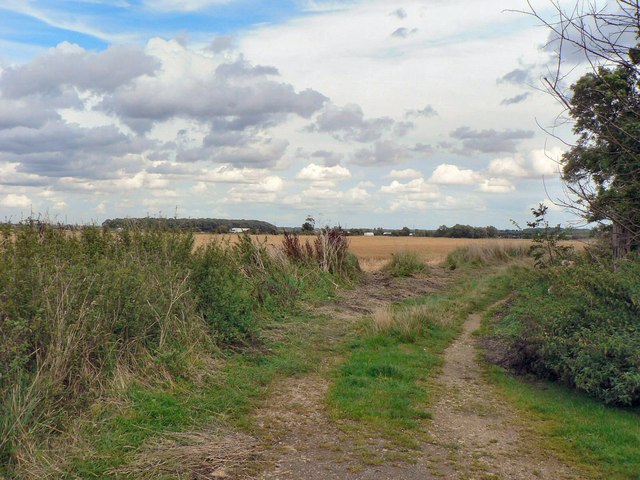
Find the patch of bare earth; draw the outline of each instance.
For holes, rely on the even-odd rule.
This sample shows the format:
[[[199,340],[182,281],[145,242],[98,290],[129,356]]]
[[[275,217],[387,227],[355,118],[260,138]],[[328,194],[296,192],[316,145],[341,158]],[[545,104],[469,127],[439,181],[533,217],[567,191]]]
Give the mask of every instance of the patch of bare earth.
[[[493,389],[484,379],[482,368],[476,357],[475,340],[471,333],[479,326],[479,316],[471,315],[465,324],[463,334],[446,350],[443,370],[434,387],[441,395],[431,410],[434,419],[425,422],[424,430],[415,434],[417,449],[394,446],[375,435],[362,435],[362,430],[350,429],[348,423],[337,424],[329,419],[324,400],[329,384],[326,373],[339,364],[340,358],[328,358],[319,364],[315,372],[301,378],[287,378],[273,386],[271,397],[252,415],[257,434],[262,444],[253,474],[229,474],[226,478],[287,479],[322,480],[334,479],[409,480],[441,478],[456,479],[549,479],[582,478],[548,452],[541,451],[534,433],[525,428],[522,421],[506,402],[499,399]],[[325,337],[327,342],[340,342],[350,323],[358,320],[376,309],[411,296],[424,295],[442,288],[447,283],[448,273],[438,269],[429,276],[398,280],[381,273],[370,274],[356,290],[346,292],[337,302],[319,307],[320,312],[338,320],[328,325],[346,325]]]

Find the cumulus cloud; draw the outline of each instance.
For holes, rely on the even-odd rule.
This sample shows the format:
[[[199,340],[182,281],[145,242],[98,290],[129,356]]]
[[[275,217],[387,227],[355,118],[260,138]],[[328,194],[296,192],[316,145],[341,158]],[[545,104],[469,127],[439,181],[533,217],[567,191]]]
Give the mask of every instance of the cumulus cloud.
[[[430,183],[445,185],[473,185],[483,180],[480,174],[470,169],[462,169],[456,165],[446,164],[440,164],[434,171],[429,180]]]
[[[450,133],[450,136],[455,139],[460,140],[464,151],[471,152],[475,151],[485,153],[508,152],[516,152],[518,142],[525,139],[533,138],[535,132],[528,130],[518,130],[508,129],[500,131],[494,129],[474,130],[465,126],[457,129]]]
[[[245,77],[279,76],[279,70],[273,66],[253,65],[242,57],[241,57],[235,61],[219,65],[215,70],[215,74],[221,78],[226,79],[237,79]]]
[[[9,193],[2,198],[0,198],[0,205],[4,207],[11,208],[29,208],[32,202],[26,195]]]
[[[213,169],[204,169],[198,176],[201,182],[222,183],[229,183],[248,184],[257,183],[264,175],[264,170],[245,168],[236,168],[231,165],[223,165]]]
[[[515,178],[525,178],[529,176],[531,172],[527,169],[525,160],[521,157],[505,157],[503,158],[498,158],[491,161],[487,170],[489,174],[500,177]]]
[[[46,123],[40,128],[17,127],[0,131],[0,160],[18,164],[16,171],[50,177],[73,176],[87,178],[111,178],[116,170],[135,166],[140,160],[134,156],[153,146],[155,142],[142,137],[133,137],[123,134],[114,126],[107,126],[91,128],[83,128],[76,124],[70,124],[60,121]]]
[[[131,176],[148,168],[150,172],[160,174],[190,174],[193,168],[178,172],[178,164],[205,162],[247,167],[266,168],[275,166],[285,155],[290,142],[271,136],[268,130],[286,121],[289,114],[308,118],[323,107],[328,98],[311,89],[298,91],[290,84],[272,78],[280,74],[274,66],[252,64],[241,55],[229,59],[228,54],[220,57],[190,48],[175,41],[151,39],[145,48],[130,46],[113,46],[101,52],[88,51],[76,45],[63,43],[22,65],[4,68],[0,73],[0,163],[15,165],[13,170],[33,184],[37,179],[26,179],[28,175],[53,178],[71,177],[88,180],[118,179],[120,170]],[[172,126],[182,123],[190,127],[172,131]]]
[[[485,193],[509,193],[515,191],[515,186],[508,180],[500,178],[490,178],[482,181],[479,187],[479,191]]]
[[[95,108],[118,117],[130,127],[140,132],[146,132],[155,124],[174,118],[191,119],[214,125],[219,129],[237,130],[257,126],[266,126],[282,122],[290,114],[308,118],[320,109],[328,99],[320,93],[311,89],[296,91],[292,85],[270,78],[280,73],[274,66],[254,65],[241,56],[231,60],[223,60],[185,46],[174,40],[168,41],[155,38],[149,41],[145,53],[162,67],[157,71],[138,77],[133,81],[110,90]]]
[[[30,95],[56,96],[61,94],[64,87],[75,87],[82,90],[91,90],[101,92],[111,92],[117,88],[143,75],[151,75],[160,68],[160,62],[139,47],[129,46],[112,46],[102,52],[89,52],[76,45],[64,42],[24,65],[5,68],[0,79],[0,89],[5,98],[19,98]]]
[[[407,198],[414,201],[436,201],[440,196],[440,192],[437,186],[428,183],[422,178],[417,178],[406,183],[402,183],[394,180],[390,185],[382,186],[379,191],[384,194],[395,195],[403,195]]]
[[[283,157],[289,145],[288,140],[269,138],[254,137],[247,139],[246,144],[234,145],[205,145],[200,148],[192,148],[180,150],[175,158],[180,162],[203,162],[227,164],[231,164],[237,167],[269,168],[275,166]]]
[[[284,188],[284,182],[282,178],[278,176],[267,176],[256,183],[248,184],[242,184],[231,188],[227,193],[225,201],[229,203],[274,203],[278,201],[281,193]]]
[[[363,166],[380,166],[397,164],[402,162],[409,158],[409,154],[405,148],[391,141],[380,141],[375,143],[373,147],[359,150],[355,152],[352,158],[352,163]]]
[[[526,156],[518,155],[511,157],[505,157],[497,158],[491,161],[487,169],[488,176],[511,179],[526,178],[539,178],[545,175],[556,175],[559,171],[559,164],[563,151],[558,147],[548,150],[533,150]]]
[[[400,179],[412,179],[422,177],[422,173],[414,169],[409,169],[397,170],[393,169],[385,178]]]
[[[329,133],[335,138],[342,141],[354,141],[366,143],[380,139],[383,134],[393,128],[395,123],[393,119],[386,117],[369,119],[365,119],[362,108],[358,105],[353,104],[349,104],[343,107],[339,107],[334,105],[328,105],[318,117],[314,123],[307,128],[308,131],[315,132],[324,132]]]
[[[219,53],[224,52],[230,50],[234,47],[234,37],[230,36],[223,35],[215,37],[209,45],[208,49],[215,53]]]
[[[560,165],[560,161],[563,154],[563,150],[557,147],[549,150],[534,150],[531,154],[531,163],[533,168],[533,172],[538,175],[553,175],[559,173]]]
[[[59,114],[49,105],[41,99],[8,99],[0,98],[0,130],[17,127],[40,128],[46,123],[60,118]]]
[[[315,184],[310,187],[302,191],[302,195],[297,195],[289,198],[288,203],[308,206],[312,205],[324,208],[330,205],[334,205],[337,200],[341,205],[361,206],[367,205],[371,198],[371,194],[367,191],[366,186],[359,185],[345,191],[336,190],[329,185]]]
[[[327,167],[331,167],[340,164],[344,155],[338,153],[324,150],[319,150],[314,152],[309,156],[312,158],[319,159],[323,161],[324,165]]]
[[[351,177],[351,174],[347,168],[337,165],[330,167],[317,165],[312,163],[303,168],[296,176],[297,179],[315,182],[332,182],[346,179]]]

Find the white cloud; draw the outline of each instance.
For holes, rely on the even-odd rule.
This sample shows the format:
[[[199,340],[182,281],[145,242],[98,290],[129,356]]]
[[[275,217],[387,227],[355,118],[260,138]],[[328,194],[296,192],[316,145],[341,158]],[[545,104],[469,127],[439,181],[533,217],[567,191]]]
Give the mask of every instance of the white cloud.
[[[398,179],[412,179],[421,177],[422,173],[414,169],[409,169],[397,170],[393,169],[389,174],[385,176],[385,178]]]
[[[405,193],[417,193],[425,191],[430,190],[431,187],[425,182],[424,178],[417,178],[406,183],[402,183],[395,180],[389,185],[381,187],[380,192],[388,194]]]
[[[487,169],[487,173],[491,176],[514,179],[523,178],[539,178],[544,175],[548,176],[558,174],[560,169],[559,162],[563,153],[562,149],[555,147],[548,150],[534,150],[529,153],[527,157],[520,155],[498,158],[491,161]]]
[[[500,178],[490,178],[485,180],[480,184],[479,191],[486,193],[507,193],[515,191],[515,186],[508,180]]]
[[[506,157],[502,158],[498,158],[491,161],[487,170],[490,175],[512,178],[527,178],[531,173],[525,168],[525,161],[520,157],[516,158],[510,157]]]
[[[214,169],[204,169],[199,176],[200,180],[205,182],[220,183],[237,183],[241,184],[246,183],[253,184],[258,182],[260,178],[264,176],[264,171],[250,168],[236,168],[230,165],[223,165]]]
[[[296,176],[297,179],[318,182],[329,181],[331,182],[346,179],[351,177],[350,171],[346,168],[340,165],[337,165],[329,167],[325,167],[312,163],[302,169]]]
[[[533,172],[539,175],[553,175],[558,173],[560,168],[558,164],[563,153],[562,149],[556,147],[549,150],[536,150],[531,153],[531,163],[533,168]]]
[[[205,193],[207,190],[207,184],[204,182],[197,182],[191,189],[194,193],[199,194]]]
[[[11,208],[29,208],[32,203],[29,197],[26,196],[26,195],[10,193],[0,200],[0,204],[4,207]]]
[[[430,183],[445,185],[471,185],[476,184],[482,181],[482,178],[480,174],[470,169],[463,169],[455,165],[447,164],[440,164],[435,170],[429,180]]]
[[[280,194],[283,190],[285,184],[282,178],[278,176],[268,176],[254,184],[243,184],[232,187],[228,192],[225,201],[229,203],[276,203],[280,198]]]

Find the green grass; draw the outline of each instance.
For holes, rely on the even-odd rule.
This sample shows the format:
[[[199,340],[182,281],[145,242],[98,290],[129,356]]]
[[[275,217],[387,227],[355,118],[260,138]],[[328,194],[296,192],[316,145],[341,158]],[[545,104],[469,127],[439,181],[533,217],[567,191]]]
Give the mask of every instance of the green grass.
[[[391,259],[385,267],[385,270],[395,277],[406,277],[415,273],[419,273],[427,271],[427,266],[421,259],[417,252],[411,251],[400,251],[391,255]]]
[[[531,423],[538,432],[543,435],[547,447],[564,453],[566,459],[584,469],[595,478],[605,478],[609,480],[640,480],[640,409],[627,409],[607,406],[591,398],[562,386],[549,382],[528,383],[507,373],[503,369],[496,367],[489,367],[488,372],[490,380],[497,386],[503,395],[512,402],[531,419]]]
[[[493,271],[485,270],[482,276],[474,275],[474,269],[465,273],[444,292],[412,299],[395,306],[395,312],[399,315],[404,311],[421,312],[423,328],[413,330],[414,334],[409,336],[394,328],[380,329],[370,321],[362,325],[358,337],[348,343],[345,362],[336,372],[327,397],[334,418],[356,421],[394,443],[405,446],[410,445],[422,420],[429,417],[428,409],[435,399],[435,394],[430,384],[442,365],[442,355],[445,349],[458,334],[462,323],[470,313],[482,310],[504,297],[511,291],[511,275],[505,267]]]
[[[429,416],[424,408],[428,399],[428,392],[419,382],[424,379],[425,374],[441,364],[441,352],[455,335],[455,329],[433,326],[427,337],[420,339],[414,343],[406,343],[399,339],[382,335],[366,336],[350,344],[351,353],[348,361],[338,370],[334,384],[329,395],[329,401],[339,412],[339,416],[368,423],[386,432],[409,428],[415,428],[420,420]]]
[[[264,348],[253,353],[231,354],[222,365],[217,366],[203,384],[199,385],[186,381],[154,386],[136,384],[123,393],[123,399],[101,407],[90,416],[80,420],[74,433],[85,439],[89,439],[91,443],[73,453],[64,472],[70,478],[133,478],[126,475],[116,475],[114,471],[132,461],[145,443],[168,433],[185,431],[191,429],[200,430],[213,424],[244,430],[251,430],[249,415],[269,394],[269,387],[275,379],[309,372],[317,365],[329,346],[324,335],[329,331],[335,331],[334,327],[326,328],[331,319],[299,315],[289,317],[271,326],[277,330],[277,340],[266,341]]]

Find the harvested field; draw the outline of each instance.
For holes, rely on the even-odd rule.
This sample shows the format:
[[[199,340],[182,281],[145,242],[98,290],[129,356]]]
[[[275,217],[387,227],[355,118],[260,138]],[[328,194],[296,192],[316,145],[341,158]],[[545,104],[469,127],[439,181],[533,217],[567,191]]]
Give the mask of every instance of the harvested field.
[[[480,246],[500,244],[506,247],[528,245],[531,241],[514,239],[465,239],[422,237],[404,237],[382,236],[371,237],[359,236],[349,237],[350,249],[359,259],[362,268],[366,271],[377,271],[389,260],[392,254],[401,251],[416,251],[426,263],[435,264],[444,260],[449,253],[459,247],[470,245]],[[202,245],[213,240],[227,239],[233,242],[237,235],[227,235],[195,234],[196,246]],[[281,244],[283,236],[279,235],[259,235],[253,237],[262,240],[266,240],[268,244],[276,246]],[[303,241],[307,238],[313,242],[313,237],[301,237]]]

